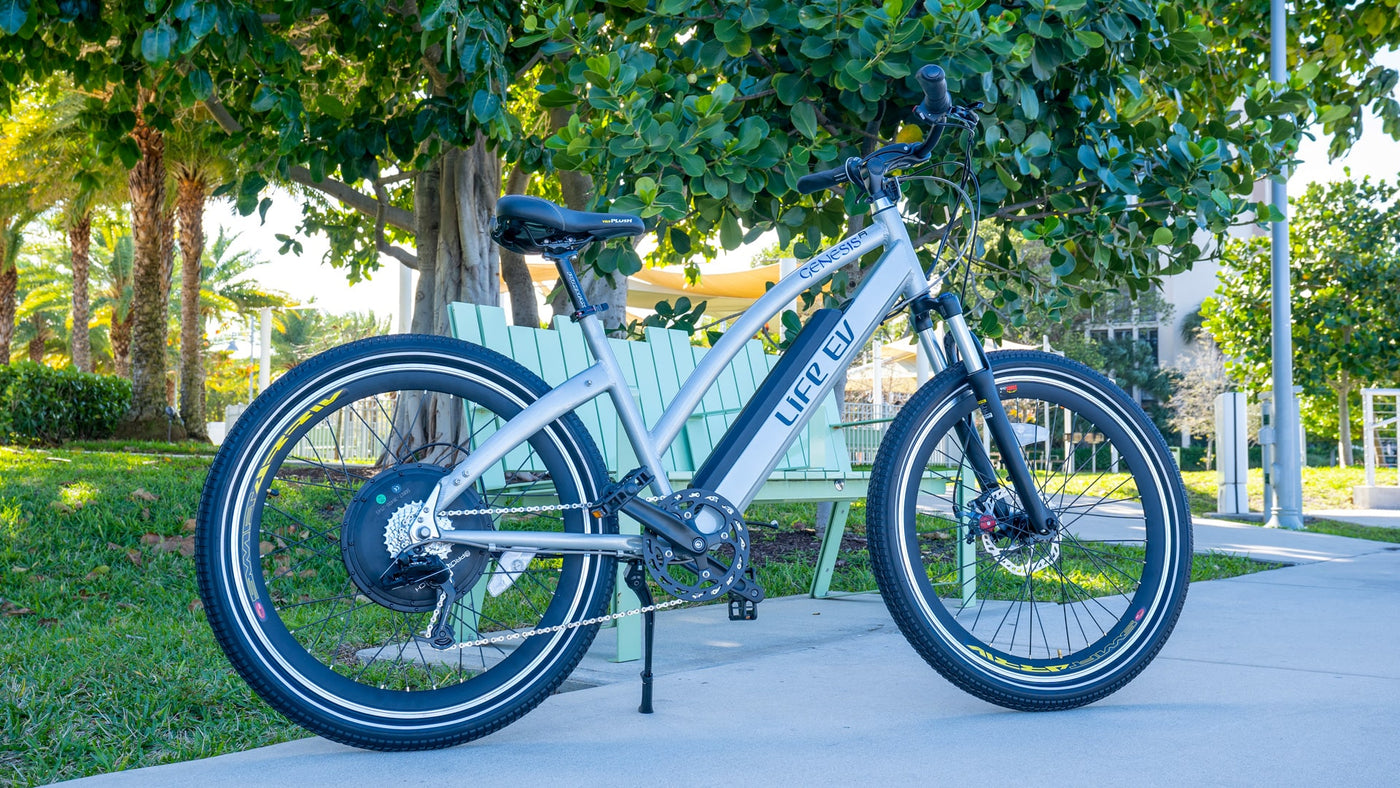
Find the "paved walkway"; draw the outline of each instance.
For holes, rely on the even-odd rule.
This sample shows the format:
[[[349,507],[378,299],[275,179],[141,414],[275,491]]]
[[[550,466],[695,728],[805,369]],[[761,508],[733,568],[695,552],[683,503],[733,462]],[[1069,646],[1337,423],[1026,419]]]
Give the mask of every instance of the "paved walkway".
[[[658,618],[656,714],[638,715],[637,666],[609,664],[602,654],[590,654],[575,677],[597,686],[556,696],[512,726],[477,742],[438,752],[391,754],[362,752],[313,738],[205,760],[100,776],[82,782],[111,786],[294,784],[304,786],[489,782],[494,785],[808,785],[889,783],[1080,785],[1307,784],[1393,785],[1400,770],[1400,660],[1400,545],[1198,519],[1196,545],[1298,564],[1287,568],[1193,586],[1181,621],[1159,658],[1131,685],[1095,705],[1065,713],[1011,713],[962,693],[933,672],[906,643],[874,594],[819,601],[793,597],[764,602],[757,622],[730,623],[718,607],[665,613]],[[658,757],[645,761],[637,746],[647,741]]]

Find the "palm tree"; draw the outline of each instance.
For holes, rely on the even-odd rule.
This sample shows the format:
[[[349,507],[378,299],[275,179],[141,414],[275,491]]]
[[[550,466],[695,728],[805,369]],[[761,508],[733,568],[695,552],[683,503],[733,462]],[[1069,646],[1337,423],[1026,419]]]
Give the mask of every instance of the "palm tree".
[[[134,257],[132,281],[130,364],[132,395],[130,407],[117,431],[118,436],[133,438],[166,436],[166,341],[168,329],[168,251],[172,251],[166,199],[165,141],[163,132],[146,122],[144,101],[138,101],[137,119],[131,137],[140,153],[140,159],[129,169],[127,181],[130,195]]]
[[[284,293],[264,288],[248,275],[253,269],[266,263],[254,250],[234,248],[240,235],[229,235],[222,226],[213,243],[206,248],[201,260],[200,325],[205,325],[210,320],[223,320],[236,315],[248,315],[264,307],[282,308],[292,305],[291,298]]]
[[[24,345],[28,360],[41,364],[50,354],[62,358],[66,349],[66,324],[71,296],[71,277],[57,263],[62,254],[58,249],[42,247],[20,257],[16,262],[20,285],[14,341]]]
[[[205,239],[203,227],[204,211],[212,186],[224,178],[232,169],[230,162],[218,150],[209,132],[217,127],[192,115],[176,126],[175,133],[170,135],[168,153],[176,188],[176,214],[178,218],[180,251],[182,256],[180,315],[180,415],[190,436],[206,440],[204,368],[202,358],[204,339],[201,302]]]
[[[333,347],[355,340],[389,333],[389,318],[378,318],[373,311],[332,314],[307,308],[283,312],[272,333],[273,365],[282,370],[288,370],[317,354]]]
[[[93,316],[96,322],[108,325],[107,339],[112,357],[112,371],[119,376],[128,377],[130,360],[129,354],[132,319],[134,249],[131,234],[123,228],[110,224],[100,229],[98,236],[99,243],[94,256],[96,264],[94,270],[99,288],[93,303]]]

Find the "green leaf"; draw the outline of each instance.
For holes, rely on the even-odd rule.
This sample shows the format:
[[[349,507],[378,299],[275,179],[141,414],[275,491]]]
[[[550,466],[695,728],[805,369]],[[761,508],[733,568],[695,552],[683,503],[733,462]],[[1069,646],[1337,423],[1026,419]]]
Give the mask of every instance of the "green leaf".
[[[211,2],[201,2],[196,5],[187,22],[188,29],[191,35],[201,40],[212,31],[217,21],[218,13],[216,5]]]
[[[343,102],[333,96],[324,94],[316,97],[313,103],[319,111],[338,120],[343,120],[347,118],[349,113]]]
[[[814,59],[824,58],[830,55],[832,51],[832,43],[828,39],[813,35],[805,38],[800,48],[800,53],[804,56]]]
[[[270,87],[266,85],[261,85],[258,90],[251,105],[251,109],[256,112],[265,112],[278,105],[278,97],[276,93],[272,91]]]
[[[155,27],[144,31],[141,40],[141,51],[143,59],[154,65],[162,64],[169,59],[177,36],[173,28],[166,22],[162,21]]]
[[[768,22],[769,16],[768,10],[752,5],[741,14],[739,21],[744,31],[750,31],[763,25]]]
[[[785,104],[791,106],[796,104],[803,98],[804,84],[801,75],[784,73],[774,76],[772,83],[780,101]]]
[[[493,120],[500,111],[501,103],[499,97],[485,90],[477,90],[473,96],[472,105],[472,114],[478,123],[486,124]]]
[[[1039,156],[1047,154],[1051,149],[1051,142],[1048,136],[1042,131],[1036,131],[1028,137],[1025,143],[1025,149],[1027,154],[1031,156]]]
[[[1029,83],[1022,83],[1020,90],[1020,102],[1022,110],[1028,120],[1034,120],[1038,118],[1040,113],[1040,104],[1033,85]]]
[[[16,35],[26,23],[30,4],[29,0],[0,0],[0,30],[9,35]]]
[[[742,232],[737,218],[730,211],[725,211],[720,221],[720,237],[723,248],[730,251],[736,249],[742,242]]]
[[[1075,32],[1076,38],[1090,48],[1098,48],[1104,46],[1105,40],[1101,34],[1092,31],[1084,30],[1079,30]]]
[[[1087,144],[1081,144],[1077,151],[1077,156],[1080,163],[1086,170],[1096,170],[1100,167],[1100,162],[1094,149]]]
[[[202,101],[209,99],[212,94],[213,87],[211,77],[205,70],[192,68],[187,77],[191,92],[197,100]]]
[[[690,237],[685,231],[678,227],[671,227],[668,234],[671,245],[677,253],[683,256],[687,256],[691,253],[692,247],[692,243]]]
[[[539,99],[540,105],[545,108],[566,107],[577,103],[579,99],[576,95],[565,89],[556,87],[551,89],[543,94]]]
[[[1152,239],[1153,246],[1165,246],[1171,243],[1173,239],[1173,234],[1167,227],[1159,227],[1153,232]]]
[[[793,107],[792,114],[792,121],[797,130],[809,138],[815,139],[818,129],[815,111],[811,104],[804,102]]]
[[[1317,122],[1321,124],[1327,124],[1349,116],[1353,113],[1352,107],[1345,105],[1337,105],[1326,108],[1319,116]]]

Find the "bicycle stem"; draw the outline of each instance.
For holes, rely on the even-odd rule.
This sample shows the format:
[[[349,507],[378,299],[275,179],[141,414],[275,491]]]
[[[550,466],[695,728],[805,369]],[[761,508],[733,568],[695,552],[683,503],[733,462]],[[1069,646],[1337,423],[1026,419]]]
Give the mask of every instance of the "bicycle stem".
[[[961,303],[956,294],[946,293],[933,300],[933,307],[944,320],[958,349],[968,380],[992,437],[999,449],[1012,486],[1028,517],[1032,533],[1047,538],[1057,530],[1057,524],[1041,498],[1007,414],[1001,402],[993,374],[980,345],[966,324]],[[974,472],[982,483],[1000,484],[989,458],[974,435],[963,434],[972,430],[960,423],[958,432],[964,446],[964,453],[972,462]]]

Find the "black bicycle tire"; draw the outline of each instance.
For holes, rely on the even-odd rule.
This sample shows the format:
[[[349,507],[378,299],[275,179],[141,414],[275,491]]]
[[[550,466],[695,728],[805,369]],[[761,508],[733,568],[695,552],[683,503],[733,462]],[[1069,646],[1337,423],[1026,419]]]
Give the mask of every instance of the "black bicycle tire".
[[[1120,689],[1146,668],[1165,643],[1180,616],[1189,583],[1192,542],[1189,507],[1177,467],[1161,435],[1138,404],[1112,382],[1082,364],[1043,352],[1009,351],[988,354],[994,374],[1006,376],[1015,371],[1052,376],[1088,387],[1119,411],[1118,415],[1138,432],[1147,449],[1147,459],[1167,483],[1164,527],[1174,530],[1164,555],[1169,565],[1162,569],[1163,604],[1156,605],[1142,626],[1150,635],[1097,679],[1059,687],[1049,683],[1016,682],[991,672],[985,660],[969,658],[969,651],[953,647],[921,610],[939,610],[939,604],[920,598],[920,585],[907,569],[910,564],[896,559],[898,542],[907,537],[899,512],[893,511],[896,488],[915,448],[911,444],[920,433],[919,425],[947,403],[961,396],[972,397],[961,369],[947,370],[919,389],[890,426],[887,440],[881,445],[872,472],[866,526],[872,565],[882,597],[906,639],[933,668],[961,689],[997,705],[1024,711],[1061,710],[1092,703]]]
[[[360,748],[391,751],[443,748],[478,738],[505,727],[538,705],[564,682],[587,651],[599,628],[595,625],[570,629],[546,669],[522,682],[487,714],[473,716],[467,721],[441,720],[430,726],[398,726],[384,720],[355,722],[342,716],[329,715],[297,694],[306,687],[289,686],[288,679],[269,670],[258,646],[242,634],[249,617],[233,599],[226,545],[229,537],[218,530],[227,525],[228,486],[240,472],[247,473],[244,454],[257,444],[258,433],[311,391],[353,368],[394,360],[404,363],[430,363],[487,378],[525,406],[549,391],[549,385],[513,360],[480,346],[445,337],[426,335],[400,335],[362,340],[332,349],[294,368],[259,397],[235,424],[211,467],[201,499],[196,528],[196,567],[200,594],[211,629],[235,669],[264,701],[300,726],[332,740]],[[596,443],[575,414],[568,414],[544,429],[578,469],[590,500],[610,482]],[[600,616],[610,601],[616,574],[614,559],[595,556],[580,596],[578,619]],[[593,521],[600,532],[616,533],[616,516]]]

